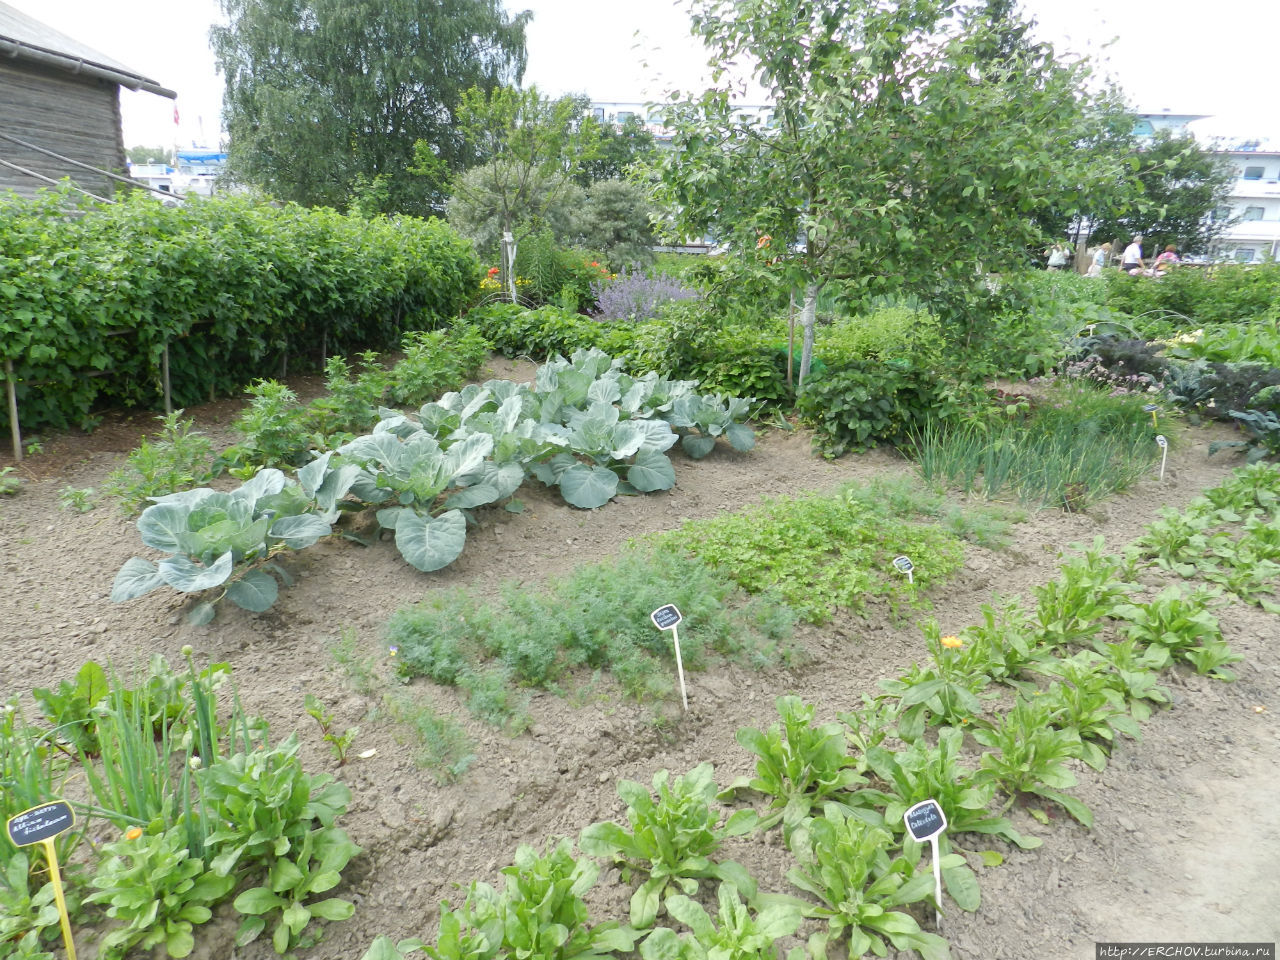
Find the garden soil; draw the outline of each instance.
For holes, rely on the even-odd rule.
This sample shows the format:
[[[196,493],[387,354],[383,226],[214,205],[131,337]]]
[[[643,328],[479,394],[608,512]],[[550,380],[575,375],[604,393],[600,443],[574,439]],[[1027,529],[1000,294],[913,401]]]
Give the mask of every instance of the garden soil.
[[[362,849],[337,893],[356,901],[354,918],[328,926],[323,940],[298,957],[358,960],[376,935],[434,937],[440,900],[458,903],[473,878],[496,884],[518,846],[576,834],[589,823],[623,816],[614,788],[619,777],[648,782],[659,768],[678,773],[710,760],[722,785],[752,770],[751,758],[733,739],[737,728],[775,722],[774,698],[792,692],[814,703],[826,721],[926,655],[920,630],[885,614],[838,615],[831,624],[798,631],[799,665],[760,671],[721,662],[689,675],[689,713],[677,701],[643,706],[623,697],[607,677],[580,675],[559,695],[532,693],[529,728],[511,737],[471,717],[454,691],[393,679],[381,633],[393,610],[439,591],[464,586],[495,597],[507,581],[535,587],[582,564],[612,557],[627,540],[745,506],[764,497],[815,491],[911,470],[896,454],[881,450],[829,462],[813,454],[804,430],[762,429],[756,450],[739,454],[723,447],[697,463],[673,450],[678,484],[669,492],[620,499],[597,511],[574,510],[532,483],[519,492],[527,511],[483,513],[458,563],[434,575],[415,572],[388,542],[367,548],[336,538],[289,561],[298,581],[262,616],[226,607],[209,627],[187,626],[182,599],[164,590],[122,605],[108,600],[114,574],[129,557],[144,552],[133,525],[108,499],[83,515],[59,506],[59,492],[68,487],[97,489],[155,422],[138,414],[111,418],[92,434],[44,438],[43,451],[18,467],[27,480],[17,496],[0,498],[0,698],[70,678],[87,658],[130,671],[158,652],[177,664],[187,643],[200,661],[228,661],[247,710],[266,715],[277,738],[298,729],[308,769],[330,772],[351,786],[353,805],[342,822]],[[1280,650],[1275,641],[1279,618],[1238,603],[1219,611],[1226,639],[1244,657],[1231,684],[1177,670],[1165,675],[1174,703],[1142,726],[1142,741],[1122,740],[1102,774],[1078,765],[1079,796],[1095,814],[1091,831],[1060,813],[1044,826],[1025,808],[1012,811],[1018,830],[1045,840],[1033,852],[1005,848],[1003,866],[979,868],[983,905],[972,915],[953,909],[940,923],[956,960],[1093,959],[1097,942],[1273,942],[1280,939],[1280,802]],[[1165,472],[1087,512],[1039,511],[1017,526],[1007,549],[968,548],[963,572],[931,595],[944,632],[976,622],[992,594],[1024,594],[1055,577],[1062,556],[1102,535],[1115,550],[1137,536],[1162,506],[1181,507],[1236,466],[1229,453],[1207,458],[1207,444],[1227,435],[1222,427],[1188,429]],[[388,698],[416,698],[456,717],[470,738],[474,760],[457,782],[439,783],[436,771],[420,765],[414,739],[384,709]],[[734,839],[725,852],[756,874],[763,890],[785,891],[788,860],[776,830],[765,839]],[[333,710],[337,727],[359,726],[354,752],[373,754],[338,768],[303,707],[304,694],[314,693]],[[234,920],[226,907],[198,936],[198,958],[260,960],[273,955],[265,942],[234,948]],[[608,867],[590,897],[594,919],[625,918],[629,890]],[[223,402],[187,412],[216,442],[227,443],[239,403]],[[344,635],[370,667],[354,674],[332,655]],[[495,358],[487,375],[528,379],[533,368]],[[293,384],[305,395],[315,382]]]

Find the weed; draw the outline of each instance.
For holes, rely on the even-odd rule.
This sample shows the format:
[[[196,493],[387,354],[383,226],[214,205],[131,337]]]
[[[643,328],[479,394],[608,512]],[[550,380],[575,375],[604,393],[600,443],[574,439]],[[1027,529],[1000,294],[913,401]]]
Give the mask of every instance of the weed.
[[[336,733],[333,727],[333,715],[315,695],[307,693],[304,702],[306,713],[316,720],[321,729],[322,739],[329,744],[333,755],[339,766],[345,765],[351,745],[359,731],[358,727],[347,728],[340,733]]]
[[[82,513],[91,512],[97,504],[94,498],[95,492],[94,488],[76,488],[69,485],[61,489],[58,494],[60,506],[64,509]]]
[[[358,653],[358,635],[355,627],[342,627],[339,638],[331,645],[330,651],[333,658],[344,670],[351,681],[355,691],[363,696],[370,696],[382,685],[373,668],[371,659]]]
[[[169,414],[155,418],[162,423],[161,433],[153,441],[144,437],[139,446],[128,454],[124,464],[109,475],[104,490],[107,494],[118,497],[125,512],[134,513],[150,499],[206,483],[216,475],[211,441],[194,428],[193,420],[181,420],[182,410],[176,410]]]
[[[17,475],[15,467],[10,466],[0,469],[0,496],[9,496],[17,493],[20,489],[23,483],[23,478]]]
[[[404,725],[410,730],[418,745],[417,763],[419,767],[430,771],[439,784],[457,781],[475,759],[465,735],[460,726],[450,717],[438,715],[429,705],[406,696],[394,696],[389,694],[384,697],[384,707],[395,721]]]

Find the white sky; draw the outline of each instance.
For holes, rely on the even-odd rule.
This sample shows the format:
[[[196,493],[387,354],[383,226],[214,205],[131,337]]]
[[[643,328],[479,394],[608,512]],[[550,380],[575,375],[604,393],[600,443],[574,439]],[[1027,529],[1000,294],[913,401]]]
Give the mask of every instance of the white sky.
[[[1280,4],[1270,0],[1023,0],[1024,7],[1039,23],[1039,35],[1063,50],[1093,55],[1120,84],[1133,106],[1146,111],[1211,114],[1216,118],[1196,125],[1201,133],[1280,137]],[[96,0],[2,0],[178,92],[179,128],[173,124],[173,102],[148,94],[122,91],[125,145],[217,145],[222,84],[208,45],[208,27],[221,16],[217,0],[180,0],[162,5],[124,6]],[[532,8],[535,17],[528,30],[529,66],[524,79],[551,94],[582,92],[597,100],[640,101],[660,98],[666,88],[697,86],[706,56],[689,34],[684,1],[656,0],[587,4],[579,0],[507,0],[508,9]]]

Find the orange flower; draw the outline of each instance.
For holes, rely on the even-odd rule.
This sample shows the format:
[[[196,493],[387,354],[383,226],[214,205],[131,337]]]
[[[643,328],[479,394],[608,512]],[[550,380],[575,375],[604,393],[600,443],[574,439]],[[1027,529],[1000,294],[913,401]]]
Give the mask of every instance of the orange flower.
[[[500,273],[500,268],[496,266],[489,268],[488,274],[490,277],[495,276]]]
[[[134,826],[128,830],[125,835],[126,840],[132,841],[136,840],[142,836],[143,832],[142,828]]]
[[[594,267],[598,267],[599,265],[600,264],[596,261],[590,261],[590,266]]]
[[[963,647],[963,641],[955,635],[947,635],[940,638],[941,645],[949,649],[958,649]]]
[[[769,247],[771,242],[771,236],[767,234],[762,234],[757,241],[757,249],[760,249]]]

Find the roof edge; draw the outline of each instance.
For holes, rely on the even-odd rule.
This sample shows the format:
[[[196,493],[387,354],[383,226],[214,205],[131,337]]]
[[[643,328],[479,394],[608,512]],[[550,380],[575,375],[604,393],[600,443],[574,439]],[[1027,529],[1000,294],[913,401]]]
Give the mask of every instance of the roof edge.
[[[117,70],[83,59],[70,56],[9,38],[0,38],[0,57],[27,60],[65,70],[73,74],[81,74],[105,80],[135,91],[144,91],[170,99],[176,99],[177,93],[143,76]]]

